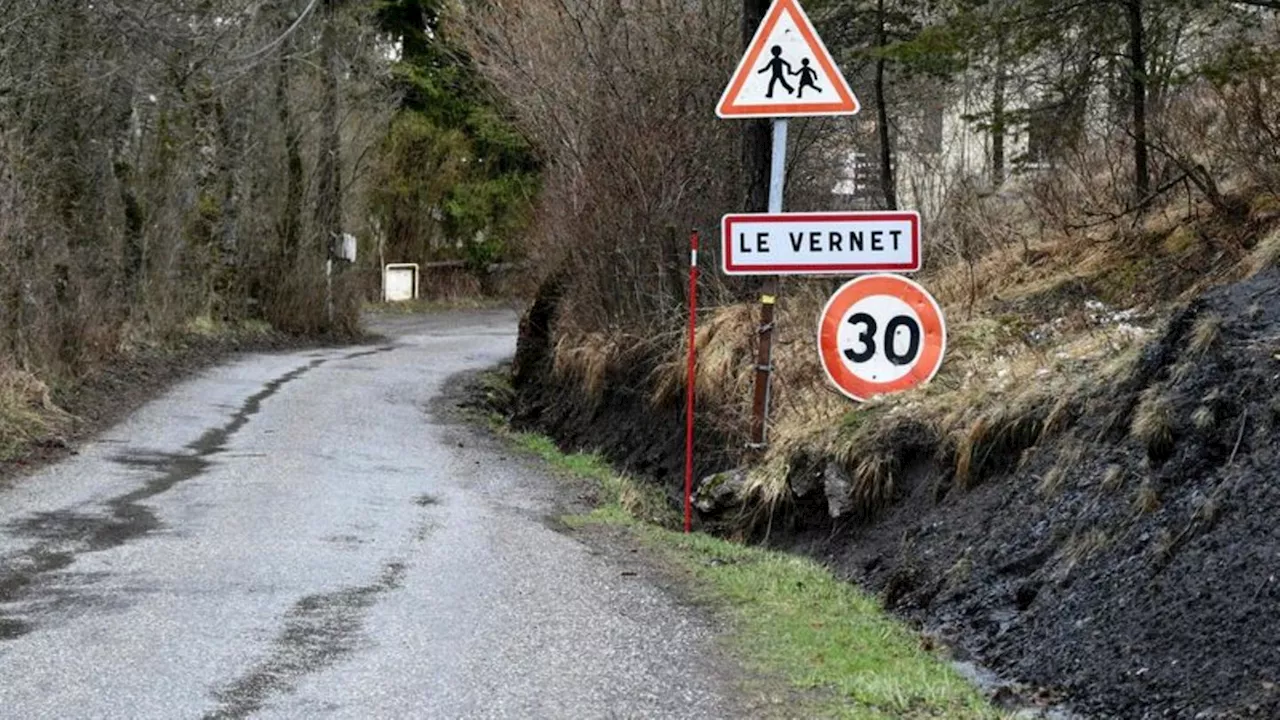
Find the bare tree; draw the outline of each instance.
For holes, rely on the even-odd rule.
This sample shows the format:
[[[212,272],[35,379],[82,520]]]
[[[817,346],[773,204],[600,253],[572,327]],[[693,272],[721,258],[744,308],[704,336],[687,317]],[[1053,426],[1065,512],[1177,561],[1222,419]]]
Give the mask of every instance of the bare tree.
[[[771,158],[772,136],[768,120],[753,120],[743,124],[743,163],[748,183],[747,198],[744,209],[748,212],[765,212],[768,208],[769,178]],[[769,0],[743,0],[742,23],[743,47],[746,48],[754,36],[770,5]]]
[[[341,228],[359,232],[347,210],[364,202],[354,162],[378,139],[393,100],[377,73],[347,73],[350,67],[386,68],[390,60],[371,29],[370,9],[362,3],[319,4],[319,0],[177,0],[161,4],[146,0],[71,1],[54,5],[34,0],[0,0],[0,194],[9,203],[0,232],[0,341],[16,364],[73,373],[140,337],[166,334],[197,315],[232,320],[258,316],[301,330],[322,330],[327,320],[313,311],[323,287],[324,243],[306,243]],[[314,218],[302,215],[308,200],[318,208]],[[350,324],[350,308],[334,323]],[[374,132],[349,132],[356,124]]]

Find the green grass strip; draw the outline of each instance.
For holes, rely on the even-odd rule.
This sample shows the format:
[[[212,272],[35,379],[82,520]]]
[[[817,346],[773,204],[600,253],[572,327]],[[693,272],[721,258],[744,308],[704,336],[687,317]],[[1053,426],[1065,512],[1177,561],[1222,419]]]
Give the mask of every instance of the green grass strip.
[[[587,515],[564,518],[568,525],[610,524],[629,527],[639,539],[696,579],[695,592],[727,612],[734,631],[733,648],[749,665],[772,676],[781,677],[798,690],[816,691],[805,715],[846,718],[997,718],[1002,716],[944,659],[922,648],[919,636],[889,616],[872,596],[836,578],[818,563],[792,555],[750,547],[701,534],[686,535],[671,529],[678,518],[657,489],[619,474],[598,454],[563,454],[548,437],[535,434],[508,434],[516,446],[539,457],[558,470],[599,483],[601,506]]]

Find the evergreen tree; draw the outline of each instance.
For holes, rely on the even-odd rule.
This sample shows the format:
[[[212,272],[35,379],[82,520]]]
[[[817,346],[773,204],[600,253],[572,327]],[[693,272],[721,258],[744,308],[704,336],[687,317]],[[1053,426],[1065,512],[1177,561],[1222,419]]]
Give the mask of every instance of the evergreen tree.
[[[403,99],[385,146],[383,174],[375,203],[382,213],[391,252],[415,259],[463,258],[478,269],[509,256],[510,241],[524,228],[538,187],[539,160],[533,147],[508,121],[465,50],[451,40],[442,0],[384,0],[378,14],[383,28],[400,46],[400,59],[395,68],[395,83]]]

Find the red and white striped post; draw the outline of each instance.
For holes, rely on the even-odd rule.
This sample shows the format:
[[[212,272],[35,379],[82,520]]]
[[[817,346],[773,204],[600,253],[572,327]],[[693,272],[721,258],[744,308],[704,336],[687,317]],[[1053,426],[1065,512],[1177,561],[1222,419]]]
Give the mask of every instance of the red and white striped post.
[[[699,236],[696,228],[691,234],[690,274],[689,285],[689,323],[687,389],[686,406],[686,444],[684,510],[684,531],[687,535],[692,529],[692,511],[694,440],[694,419],[696,372],[696,339],[698,262]]]

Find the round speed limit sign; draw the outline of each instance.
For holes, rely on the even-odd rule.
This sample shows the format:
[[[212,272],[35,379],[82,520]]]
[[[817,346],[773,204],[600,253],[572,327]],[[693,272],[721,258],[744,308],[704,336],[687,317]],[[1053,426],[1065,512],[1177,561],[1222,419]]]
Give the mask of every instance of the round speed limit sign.
[[[819,321],[818,340],[821,362],[829,379],[844,394],[857,401],[865,401],[879,395],[900,392],[929,381],[940,368],[946,345],[946,331],[942,312],[933,297],[920,285],[901,276],[883,274],[860,277],[845,284],[828,301]]]

